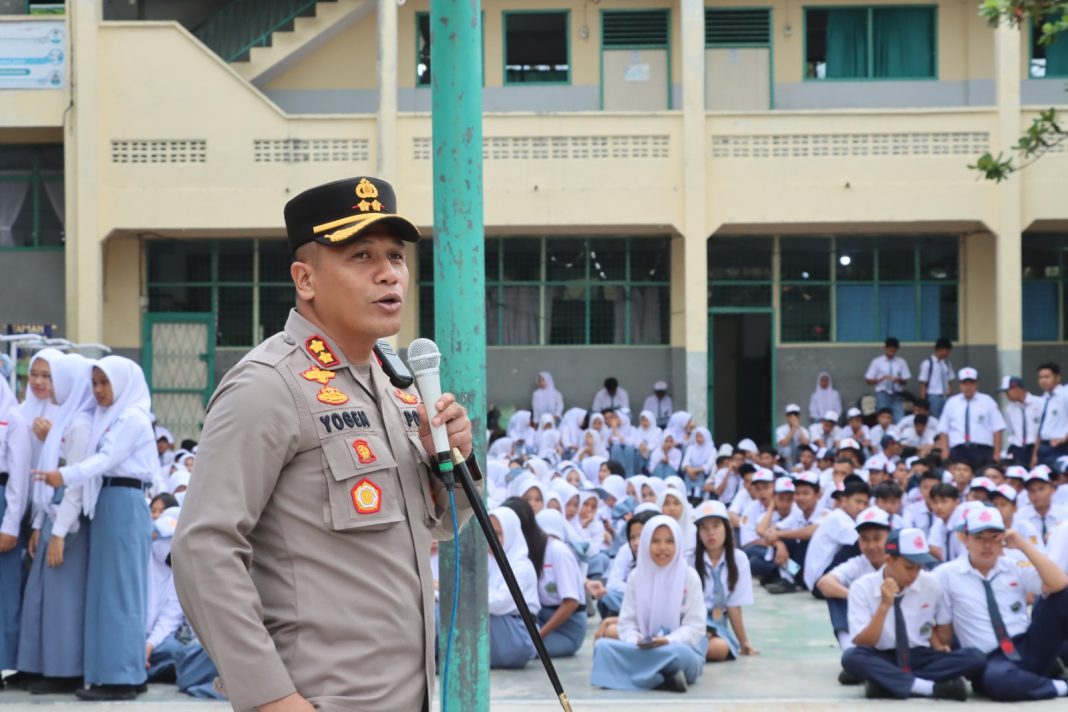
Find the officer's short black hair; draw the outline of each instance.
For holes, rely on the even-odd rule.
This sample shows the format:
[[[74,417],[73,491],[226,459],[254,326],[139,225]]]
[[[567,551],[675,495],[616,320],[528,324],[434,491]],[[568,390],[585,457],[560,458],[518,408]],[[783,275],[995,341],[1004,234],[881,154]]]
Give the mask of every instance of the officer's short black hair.
[[[900,348],[900,343],[899,338],[892,336],[886,338],[884,345],[888,348]]]
[[[958,489],[953,483],[941,482],[933,487],[928,495],[933,498],[939,498],[960,499],[960,493]]]
[[[619,384],[617,379],[614,377],[608,377],[604,383],[604,387],[608,390],[613,390],[617,388]]]
[[[1058,364],[1054,362],[1046,362],[1038,366],[1037,371],[1048,370],[1055,375],[1059,376],[1061,372]]]
[[[935,350],[945,349],[950,350],[953,348],[952,343],[949,338],[943,337],[939,337],[936,341],[934,347]]]

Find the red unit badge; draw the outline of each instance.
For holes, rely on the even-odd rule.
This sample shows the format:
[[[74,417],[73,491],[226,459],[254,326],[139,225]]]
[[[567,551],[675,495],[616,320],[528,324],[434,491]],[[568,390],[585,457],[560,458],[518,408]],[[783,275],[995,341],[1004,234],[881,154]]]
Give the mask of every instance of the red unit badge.
[[[359,464],[369,464],[375,462],[377,458],[367,441],[363,439],[358,439],[353,442],[352,446],[356,454]]]
[[[371,479],[363,478],[351,490],[351,495],[354,506],[356,510],[359,514],[373,514],[379,512],[381,508],[381,503],[382,495],[381,490]]]

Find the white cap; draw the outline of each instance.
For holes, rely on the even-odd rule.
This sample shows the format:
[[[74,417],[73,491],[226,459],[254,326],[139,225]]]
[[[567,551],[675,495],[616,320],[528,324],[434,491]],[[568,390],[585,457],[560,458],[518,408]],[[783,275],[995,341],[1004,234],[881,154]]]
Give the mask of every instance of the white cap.
[[[840,416],[838,412],[831,410],[829,410],[824,413],[822,420],[826,421],[837,422]]]
[[[710,517],[716,517],[728,522],[730,521],[726,506],[721,501],[715,500],[709,500],[701,503],[694,513],[694,520],[696,524],[703,519]]]
[[[757,469],[751,481],[752,483],[763,482],[773,483],[776,479],[774,473],[769,469],[761,467]]]
[[[938,561],[930,552],[927,540],[922,530],[915,528],[905,528],[893,533],[887,543],[886,548],[887,553],[896,554],[916,564],[925,566],[939,563]]]
[[[989,530],[1005,531],[1004,521],[999,511],[993,507],[982,506],[970,509],[967,511],[965,523],[965,531],[969,534],[976,534],[982,531]]]
[[[863,526],[877,526],[890,529],[891,527],[889,514],[884,510],[876,506],[871,506],[859,514],[855,521],[855,528],[859,528]]]
[[[774,481],[774,493],[790,493],[792,494],[796,492],[796,488],[792,479],[788,477],[780,477]]]
[[[810,471],[799,473],[795,479],[795,483],[804,483],[813,486],[818,489],[820,488],[820,475],[818,472]]]
[[[839,442],[838,447],[839,451],[847,449],[854,449],[858,451],[861,449],[859,443],[855,439],[851,438],[845,438]]]
[[[1042,481],[1050,483],[1050,475],[1051,469],[1045,465],[1038,465],[1029,472],[1025,482],[1029,483],[1036,480]]]
[[[1013,487],[1007,484],[1002,484],[997,486],[993,493],[1006,498],[1011,502],[1015,502],[1017,497],[1017,492]]]
[[[958,381],[965,381],[969,380],[974,381],[978,381],[978,373],[976,369],[971,367],[963,367],[958,372]]]
[[[819,449],[816,454],[817,459],[824,459],[833,451],[828,448],[824,447]]]
[[[659,381],[655,382],[653,387],[655,391],[665,391],[669,388],[666,382],[662,380]]]
[[[736,449],[753,454],[759,453],[759,449],[753,440],[746,438],[739,442]]]
[[[734,448],[731,444],[727,443],[722,443],[717,452],[717,457],[729,457],[733,456],[734,452]]]
[[[970,489],[980,489],[992,493],[997,490],[997,485],[989,478],[980,476],[973,479],[970,484]]]
[[[856,407],[852,407],[847,410],[846,416],[848,420],[855,417],[862,417],[863,415],[862,411]]]
[[[1026,481],[1028,474],[1027,468],[1017,465],[1006,467],[1005,475],[1007,479],[1018,479],[1024,481]]]
[[[791,403],[786,406],[785,411],[786,414],[791,414],[793,413],[800,414],[801,410],[799,405],[795,403]]]

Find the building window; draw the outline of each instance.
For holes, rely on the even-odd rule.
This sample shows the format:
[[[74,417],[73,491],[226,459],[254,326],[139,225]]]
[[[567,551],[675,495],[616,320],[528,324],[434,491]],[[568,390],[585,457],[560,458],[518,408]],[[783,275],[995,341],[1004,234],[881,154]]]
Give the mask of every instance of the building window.
[[[1068,40],[1062,32],[1052,44],[1044,45],[1040,43],[1043,21],[1033,21],[1031,25],[1029,74],[1031,78],[1063,78],[1068,77]]]
[[[1066,294],[1064,283],[1068,258],[1068,235],[1024,235],[1022,250],[1022,336],[1024,341],[1064,341],[1068,311],[1063,307]]]
[[[64,159],[62,145],[8,145],[0,147],[0,250],[24,248],[62,248],[65,237],[65,212]]]
[[[805,23],[806,79],[928,79],[937,77],[936,44],[936,8],[932,6],[805,8]]]
[[[289,277],[291,256],[287,241],[283,239],[177,240],[160,239],[147,242],[148,292],[148,312],[179,312],[212,313],[216,326],[216,343],[218,347],[247,349],[283,329],[290,310],[295,304],[295,292]]]
[[[570,83],[569,13],[565,11],[539,11],[535,12],[505,12],[503,16],[504,28],[505,84],[544,83]]]
[[[709,242],[709,307],[715,309],[767,309],[773,306],[773,292],[777,290],[781,343],[877,342],[890,335],[912,342],[932,341],[941,336],[958,337],[958,241],[957,237],[886,236],[882,237],[753,237],[717,238]],[[772,279],[778,264],[778,282]]]
[[[430,44],[431,40],[430,29],[430,14],[425,12],[417,12],[416,17],[416,46],[417,50],[416,65],[416,86],[431,86],[431,61]]]
[[[668,344],[670,332],[670,239],[653,237],[629,238],[540,237],[486,237],[486,282],[487,344],[491,346],[620,344],[641,345]],[[433,248],[430,239],[419,243],[420,334],[434,337]]]

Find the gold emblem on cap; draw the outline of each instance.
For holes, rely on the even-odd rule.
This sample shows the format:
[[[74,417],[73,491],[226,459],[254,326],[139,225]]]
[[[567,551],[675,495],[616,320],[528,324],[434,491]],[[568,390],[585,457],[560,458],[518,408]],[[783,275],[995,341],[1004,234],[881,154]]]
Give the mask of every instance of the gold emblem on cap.
[[[355,193],[357,197],[361,199],[354,207],[358,209],[362,212],[372,211],[381,213],[382,205],[377,199],[379,194],[377,187],[366,178],[361,178],[355,188]]]

